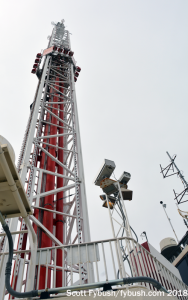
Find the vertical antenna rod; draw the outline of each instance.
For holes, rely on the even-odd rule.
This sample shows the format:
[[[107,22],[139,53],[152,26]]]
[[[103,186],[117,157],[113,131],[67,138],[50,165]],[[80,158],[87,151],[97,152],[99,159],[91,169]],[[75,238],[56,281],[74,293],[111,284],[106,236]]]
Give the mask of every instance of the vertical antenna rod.
[[[167,218],[174,233],[177,241],[179,244],[179,241],[175,231],[172,225],[170,218],[169,218],[165,209],[166,209],[166,204],[163,204],[162,200],[160,203],[162,204],[163,208]]]

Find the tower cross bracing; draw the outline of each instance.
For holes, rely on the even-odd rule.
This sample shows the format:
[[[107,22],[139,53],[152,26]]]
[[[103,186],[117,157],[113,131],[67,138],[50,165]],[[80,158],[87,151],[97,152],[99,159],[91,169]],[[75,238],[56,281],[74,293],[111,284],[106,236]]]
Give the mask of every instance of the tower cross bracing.
[[[30,114],[25,133],[17,165],[18,172],[25,187],[30,203],[33,207],[34,213],[30,218],[37,235],[37,247],[45,249],[54,245],[58,246],[86,242],[90,242],[90,234],[85,185],[82,154],[75,86],[75,77],[76,67],[74,58],[66,54],[66,51],[71,51],[70,38],[69,32],[66,30],[63,21],[55,24],[49,41],[48,48],[53,46],[59,49],[65,49],[65,54],[62,52],[55,51],[43,57],[43,65],[38,72],[39,81],[37,87],[33,103],[30,108]],[[9,220],[10,231],[14,231],[20,223],[20,233],[18,239],[17,250],[25,250],[28,246],[27,228],[23,219],[19,218]],[[48,285],[50,288],[51,280],[50,270],[41,267],[39,279],[33,274],[33,288],[39,280],[39,288],[45,288],[46,271],[48,274]],[[56,286],[68,285],[70,280],[70,273],[56,270]],[[16,273],[12,287],[16,290],[24,255],[22,253],[14,264],[14,269]],[[63,262],[62,250],[57,250],[56,261],[57,266],[62,266]],[[1,251],[5,253],[8,249],[8,244],[5,237],[1,241]],[[83,264],[83,282],[87,282],[87,271]],[[1,271],[1,286],[4,281],[4,274],[5,262]],[[4,292],[0,292],[0,298],[1,300]],[[39,267],[36,266],[35,274]]]

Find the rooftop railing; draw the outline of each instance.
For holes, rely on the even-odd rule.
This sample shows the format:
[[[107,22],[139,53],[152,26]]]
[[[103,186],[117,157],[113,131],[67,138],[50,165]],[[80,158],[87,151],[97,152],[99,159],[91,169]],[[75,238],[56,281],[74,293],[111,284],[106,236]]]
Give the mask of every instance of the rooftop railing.
[[[134,277],[143,276],[155,279],[163,285],[167,290],[176,291],[178,299],[188,299],[185,292],[188,291],[188,286],[184,283],[153,256],[149,252],[133,239],[124,237],[116,239],[111,239],[79,244],[67,245],[42,249],[38,249],[37,254],[34,287],[35,290],[48,289],[57,287],[57,277],[61,274],[62,280],[61,287],[77,286],[90,283],[98,282],[104,282],[108,283],[111,280],[119,279],[129,277]],[[30,263],[30,258],[31,250],[14,251],[12,271],[12,279],[11,284],[13,289],[20,292],[26,291],[28,279],[27,276]],[[4,273],[8,254],[8,253],[0,253],[1,257],[0,270],[0,275]],[[7,293],[3,282],[0,279],[0,299],[4,299]],[[58,266],[56,260],[58,250],[62,255],[62,265]],[[140,283],[144,286],[151,290],[157,290],[151,283]],[[40,283],[40,273],[45,271],[45,282]]]

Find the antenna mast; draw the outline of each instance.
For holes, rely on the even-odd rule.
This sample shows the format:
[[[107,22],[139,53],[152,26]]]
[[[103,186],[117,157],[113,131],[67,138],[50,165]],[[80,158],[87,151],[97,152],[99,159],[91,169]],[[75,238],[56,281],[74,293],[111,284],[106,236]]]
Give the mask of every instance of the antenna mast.
[[[49,39],[48,48],[41,53],[38,53],[33,66],[32,73],[36,74],[39,79],[36,92],[33,103],[30,107],[31,110],[23,141],[17,166],[18,171],[27,194],[30,203],[34,210],[34,215],[30,217],[37,236],[38,243],[37,247],[44,249],[41,259],[41,261],[45,259],[49,247],[67,245],[77,243],[90,242],[90,234],[82,154],[75,87],[75,83],[81,69],[76,65],[71,49],[69,32],[65,29],[64,21],[55,24],[51,35]],[[39,262],[35,270],[35,274],[30,274],[31,281],[29,285],[40,290],[50,286],[51,282],[52,272],[51,268],[41,267]],[[58,287],[69,285],[72,279],[71,273],[67,271],[68,265],[62,270],[65,253],[58,249],[55,256],[56,266],[62,269],[56,269],[55,286]],[[17,249],[21,251],[26,250],[28,236],[26,224],[22,218],[9,219],[8,223],[11,233],[20,226]],[[16,275],[12,282],[12,288],[16,290],[19,286],[21,290],[23,285],[19,281],[23,270],[24,256],[22,252],[18,259],[14,264],[14,270],[16,270]],[[1,268],[0,281],[0,300],[3,299],[5,290],[4,284],[5,280],[5,262]],[[89,275],[91,281],[93,281],[91,267],[86,269],[82,264],[82,283],[87,283]],[[1,238],[1,252],[8,252],[8,247],[7,238]],[[41,60],[44,62],[41,68]],[[45,282],[48,276],[48,283]],[[53,255],[50,259],[54,260]],[[26,291],[28,287],[26,284]]]
[[[182,201],[183,198],[186,194],[187,196],[188,188],[188,184],[185,179],[182,173],[177,166],[174,161],[175,161],[176,155],[175,155],[173,159],[168,152],[166,152],[169,157],[171,162],[166,168],[162,168],[161,164],[160,166],[162,175],[163,175],[163,179],[164,178],[177,174],[180,178],[184,186],[184,190],[180,193],[179,194],[174,191],[176,190],[173,190],[175,195],[174,201],[175,200],[177,201],[177,205],[181,204],[188,201],[188,200]],[[168,175],[169,171],[172,171],[172,173]],[[174,172],[174,168],[175,168],[177,172]]]
[[[162,205],[167,218],[173,231],[177,241],[179,244],[179,241],[175,231],[171,222],[170,218],[169,218],[167,213],[166,210],[166,204],[162,204],[164,203],[161,201],[160,202]]]

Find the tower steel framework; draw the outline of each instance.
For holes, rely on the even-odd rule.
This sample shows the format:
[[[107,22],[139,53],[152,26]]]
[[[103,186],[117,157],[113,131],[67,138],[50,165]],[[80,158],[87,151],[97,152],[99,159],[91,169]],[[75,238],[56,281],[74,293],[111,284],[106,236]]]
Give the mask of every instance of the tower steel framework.
[[[33,103],[30,107],[31,111],[26,129],[17,167],[21,179],[34,212],[34,214],[24,219],[20,218],[8,219],[7,223],[14,241],[14,250],[10,258],[13,262],[11,284],[12,288],[18,292],[35,290],[34,294],[45,298],[51,294],[63,293],[69,290],[93,289],[102,287],[104,291],[114,285],[144,281],[149,289],[153,276],[158,281],[157,286],[163,284],[172,290],[187,290],[187,287],[148,252],[133,238],[126,211],[124,200],[128,200],[124,194],[131,191],[121,186],[124,181],[121,177],[118,181],[111,180],[116,187],[114,197],[110,196],[110,192],[105,191],[108,209],[114,237],[113,239],[90,242],[90,237],[82,155],[75,88],[75,82],[81,69],[76,65],[71,48],[69,34],[62,21],[54,25],[47,49],[37,55],[32,73],[36,73],[39,80]],[[0,300],[7,299],[12,299],[5,287],[5,268],[8,256],[8,243],[5,233],[0,233]],[[115,200],[120,211],[115,210],[120,219],[116,220],[110,210],[110,199]],[[130,267],[127,272],[124,263],[129,261]],[[120,227],[115,233],[114,220]],[[10,263],[9,261],[7,275],[10,276]],[[15,295],[10,289],[8,284],[6,286],[10,293]],[[0,190],[6,186],[3,181]],[[42,69],[40,66],[42,57],[43,64]],[[110,181],[109,177],[104,180]],[[171,287],[168,283],[172,283]]]
[[[177,175],[181,180],[184,186],[184,190],[180,193],[179,194],[174,191],[173,189],[175,197],[175,198],[173,199],[177,201],[177,205],[179,205],[183,203],[188,201],[188,200],[186,200],[182,201],[184,196],[187,196],[188,190],[188,184],[183,175],[182,170],[181,172],[177,166],[174,161],[175,161],[176,156],[175,154],[172,158],[168,152],[166,152],[170,159],[170,163],[166,168],[162,168],[161,164],[160,166],[162,175],[163,175],[163,178],[169,177],[173,175],[177,174]],[[176,169],[176,172],[173,170]]]
[[[70,36],[62,21],[55,24],[51,35],[49,39],[48,50],[43,51],[43,55],[38,54],[35,63],[33,72],[37,74],[39,80],[31,110],[22,145],[17,167],[19,174],[24,185],[30,202],[34,210],[34,214],[30,218],[37,236],[37,247],[45,249],[54,245],[65,245],[86,242],[90,242],[90,235],[82,155],[76,97],[75,84],[80,68],[76,66],[70,43]],[[17,249],[24,250],[29,247],[27,228],[23,219],[15,218],[8,221],[11,233],[16,229],[20,231],[18,238]],[[36,274],[38,274],[36,265],[33,277],[33,288],[39,279],[39,289],[45,288],[45,280],[48,276],[48,287],[50,287],[50,269],[40,267],[40,278],[38,279]],[[56,274],[56,287],[68,285],[70,280],[70,274],[57,269]],[[12,287],[16,290],[24,254],[21,254],[19,258],[14,264],[14,268],[16,271],[16,277],[12,283]],[[0,282],[0,300],[3,295],[5,261],[1,269]],[[62,266],[63,260],[62,250],[58,249],[56,257],[56,266]],[[1,237],[1,252],[8,252],[8,247],[7,238]],[[87,273],[84,272],[83,278],[83,283],[87,283]],[[43,67],[39,66],[42,57]]]

